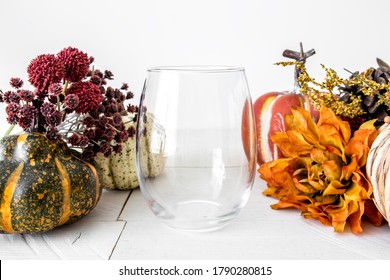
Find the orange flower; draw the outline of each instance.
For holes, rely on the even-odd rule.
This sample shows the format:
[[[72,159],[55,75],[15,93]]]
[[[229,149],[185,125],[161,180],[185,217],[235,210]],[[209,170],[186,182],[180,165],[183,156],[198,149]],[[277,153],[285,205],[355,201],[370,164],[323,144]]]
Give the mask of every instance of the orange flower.
[[[361,220],[363,215],[367,216],[373,224],[378,225],[382,223],[383,218],[372,202],[372,187],[365,175],[364,169],[369,149],[378,133],[374,125],[375,120],[366,122],[354,134],[352,138],[349,124],[341,120],[330,108],[322,108],[317,124],[311,118],[310,113],[302,108],[292,109],[292,114],[285,117],[286,131],[275,133],[271,139],[283,153],[284,157],[261,165],[259,169],[260,177],[266,181],[268,188],[262,193],[277,198],[279,202],[271,206],[274,210],[293,207],[302,211],[303,217],[318,219],[321,223],[332,226],[336,232],[343,232],[347,222],[354,233],[362,233]]]

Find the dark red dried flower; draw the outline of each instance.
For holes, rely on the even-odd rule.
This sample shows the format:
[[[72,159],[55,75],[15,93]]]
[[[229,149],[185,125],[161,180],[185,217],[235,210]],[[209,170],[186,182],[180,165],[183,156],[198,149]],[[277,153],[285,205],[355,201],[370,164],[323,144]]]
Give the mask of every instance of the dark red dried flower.
[[[27,102],[32,102],[35,96],[34,92],[33,92],[29,90],[19,90],[18,92],[18,96],[19,96],[21,100],[23,100]]]
[[[132,126],[130,126],[127,131],[129,137],[131,138],[135,135],[136,131],[134,127]]]
[[[107,87],[106,92],[106,94],[105,92],[107,98],[109,99],[114,98],[115,94],[115,90],[111,87],[109,87],[111,86]]]
[[[101,78],[104,79],[104,75],[100,70],[96,69],[92,71],[91,75],[97,75]]]
[[[126,99],[132,99],[134,97],[134,93],[130,91],[128,91],[126,95]]]
[[[56,111],[55,112],[47,116],[46,117],[46,123],[49,125],[56,126],[60,124],[61,124],[63,115],[60,112]]]
[[[17,103],[11,103],[7,105],[5,110],[8,115],[12,115],[18,113],[18,112],[20,109],[20,105]]]
[[[57,56],[58,60],[64,64],[65,68],[65,80],[72,82],[78,82],[82,80],[86,75],[89,70],[90,59],[87,54],[81,51],[76,48],[68,47],[59,52]]]
[[[113,122],[114,126],[118,126],[122,124],[122,118],[120,114],[119,113],[115,113],[112,118],[113,118]]]
[[[104,74],[104,78],[110,80],[112,80],[114,75],[113,74],[111,71],[107,70],[105,70]]]
[[[72,145],[73,146],[77,146],[79,144],[80,138],[78,134],[75,133],[71,135],[68,139],[68,143]]]
[[[111,114],[117,113],[118,111],[118,107],[116,103],[114,102],[110,104],[107,108],[107,112]]]
[[[10,103],[14,102],[19,103],[20,99],[20,98],[16,92],[11,91],[7,91],[3,94],[3,98],[4,102],[9,103]]]
[[[115,126],[115,128],[119,131],[126,131],[126,128],[123,122],[123,120],[120,124]]]
[[[55,106],[51,103],[46,103],[48,102],[41,104],[40,110],[42,114],[42,115],[46,117],[51,115],[52,114],[56,111]]]
[[[99,126],[104,127],[109,123],[108,118],[105,116],[101,116],[98,121]]]
[[[65,70],[64,64],[60,61],[52,54],[43,54],[33,59],[27,69],[28,74],[29,78],[29,82],[35,87],[36,87],[39,92],[46,92],[49,86],[53,83],[58,83],[64,78]]]
[[[34,124],[33,119],[23,116],[22,116],[18,118],[18,122],[17,123],[23,130],[27,130],[32,128],[33,124]]]
[[[94,111],[98,109],[101,102],[102,102],[103,98],[98,87],[94,84],[90,82],[78,82],[72,84],[67,91],[66,95],[75,94],[79,99],[79,103],[75,110],[78,113],[85,113]]]
[[[108,142],[103,142],[100,146],[100,152],[103,153],[104,156],[107,157],[111,154],[113,150],[111,146]]]
[[[49,94],[45,91],[41,91],[35,90],[35,92],[34,92],[36,97],[37,97],[38,100],[42,101],[46,100],[45,99],[48,95]]]
[[[82,122],[85,126],[89,128],[89,127],[93,127],[95,123],[95,122],[94,118],[90,116],[86,116],[86,118],[85,116]]]
[[[97,109],[94,111],[89,112],[89,115],[95,119],[98,120],[100,116],[101,111],[100,113],[99,109]]]
[[[138,106],[134,105],[128,105],[127,110],[129,113],[136,113],[138,110]]]
[[[20,110],[20,115],[26,117],[26,118],[30,118],[33,123],[35,117],[37,116],[38,112],[35,106],[30,105],[26,104],[27,105],[23,105]]]
[[[103,135],[103,139],[104,139],[109,142],[113,140],[116,134],[116,133],[115,129],[111,127],[107,127],[104,131]]]
[[[120,103],[118,106],[118,112],[123,113],[126,111],[123,103]]]
[[[19,113],[18,121],[18,125],[25,130],[28,129],[32,128],[35,122],[35,118],[36,118],[38,112],[36,108],[34,106],[26,104],[21,107],[18,113]]]
[[[92,129],[88,129],[84,131],[84,136],[85,136],[89,139],[94,139],[95,137],[95,131]]]
[[[106,107],[102,104],[101,104],[98,109],[97,111],[100,113],[105,114],[106,112]]]
[[[134,96],[128,89],[128,84],[124,83],[119,89],[107,86],[107,81],[113,79],[113,73],[107,70],[103,72],[97,69],[88,69],[93,58],[75,48],[70,47],[62,50],[57,55],[47,54],[41,55],[32,60],[27,69],[29,80],[36,90],[32,91],[22,89],[23,81],[18,78],[11,78],[10,85],[17,90],[4,92],[0,91],[0,102],[6,102],[7,121],[12,124],[16,124],[28,132],[37,131],[44,134],[52,144],[62,138],[66,139],[70,145],[80,148],[84,159],[92,157],[101,152],[106,156],[122,150],[122,143],[135,134],[135,128],[127,130],[122,120],[122,115],[126,112],[124,102]],[[129,111],[136,113],[139,107],[129,106]],[[136,119],[136,114],[132,114],[131,118]]]
[[[128,133],[124,131],[121,131],[118,136],[117,138],[117,142],[121,143],[127,141],[129,137]]]
[[[107,99],[103,101],[102,104],[103,106],[107,107],[111,104],[112,100],[111,99]]]
[[[18,121],[18,116],[16,114],[12,115],[8,114],[7,119],[8,123],[12,125],[16,125]]]
[[[65,99],[65,95],[61,93],[61,94],[56,95],[54,94],[49,95],[48,98],[49,102],[50,102],[57,105],[58,102],[63,103]]]
[[[66,95],[64,104],[67,108],[71,109],[75,109],[79,104],[79,99],[77,95],[73,94]]]
[[[102,82],[102,78],[98,77],[100,76],[94,75],[90,78],[90,82],[99,86],[100,86]]]
[[[50,143],[57,143],[61,138],[61,137],[56,127],[50,127],[46,129],[46,137]]]
[[[105,95],[106,94],[106,90],[104,86],[100,85],[99,88],[100,91],[102,95]]]
[[[22,87],[23,85],[23,80],[19,78],[11,78],[10,80],[10,84],[13,88],[18,89]]]
[[[84,147],[88,145],[89,143],[89,138],[87,136],[83,135],[82,134],[79,138],[79,142],[78,144],[79,146]]]
[[[123,101],[124,99],[121,98],[125,96],[123,94],[119,89],[115,89],[114,92],[114,98],[119,101]]]
[[[96,156],[96,152],[94,151],[93,146],[90,145],[86,147],[83,150],[82,155],[81,153],[81,158],[85,160],[88,160]]]
[[[63,86],[59,83],[54,83],[50,84],[50,85],[48,89],[48,92],[51,94],[57,95],[61,94],[63,90]]]
[[[104,135],[104,128],[98,126],[98,127],[95,128],[95,135],[99,135],[100,136]]]
[[[122,145],[118,144],[113,147],[113,151],[116,153],[118,153],[122,152],[123,148]]]
[[[120,89],[123,90],[127,90],[129,87],[127,83],[123,83]]]
[[[121,93],[122,94],[118,97],[120,98],[117,98],[117,102],[121,103],[126,100],[126,96],[125,95]]]

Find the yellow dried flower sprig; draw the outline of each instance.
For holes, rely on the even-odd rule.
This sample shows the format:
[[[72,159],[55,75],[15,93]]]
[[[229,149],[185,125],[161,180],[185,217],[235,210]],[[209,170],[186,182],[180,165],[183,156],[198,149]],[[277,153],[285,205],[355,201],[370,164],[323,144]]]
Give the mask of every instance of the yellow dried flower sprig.
[[[300,86],[300,92],[308,96],[310,101],[319,111],[321,107],[326,107],[332,109],[336,115],[351,118],[364,115],[369,115],[370,113],[364,108],[363,103],[362,96],[350,94],[348,103],[341,99],[341,94],[340,89],[344,87],[359,87],[359,91],[365,96],[375,96],[377,105],[385,105],[390,110],[390,99],[388,96],[390,92],[390,83],[378,83],[371,78],[374,68],[370,68],[361,73],[356,72],[348,79],[344,79],[339,76],[336,71],[323,65],[322,66],[326,74],[324,81],[320,83],[309,75],[304,64],[296,61],[292,61],[290,62],[281,62],[276,65],[290,66],[291,65],[296,66],[299,72],[298,78],[298,82]],[[374,119],[369,117],[366,119]]]

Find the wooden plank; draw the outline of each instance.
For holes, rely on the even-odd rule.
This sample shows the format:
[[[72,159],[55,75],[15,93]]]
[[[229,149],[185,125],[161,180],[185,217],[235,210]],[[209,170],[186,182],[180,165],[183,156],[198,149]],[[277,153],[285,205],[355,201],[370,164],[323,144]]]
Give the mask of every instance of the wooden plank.
[[[130,191],[108,191],[104,190],[101,199],[95,209],[87,216],[71,225],[65,225],[48,232],[40,234],[0,234],[0,259],[109,259],[114,247],[125,225],[125,221],[118,221],[118,217],[122,210],[124,204],[130,195]]]
[[[297,210],[273,210],[268,206],[277,201],[261,194],[266,185],[260,179],[256,179],[254,189],[247,205],[236,219],[226,227],[218,231],[206,233],[191,233],[178,231],[168,228],[155,218],[146,205],[139,191],[134,191],[119,219],[128,221],[111,259],[390,259],[390,228],[385,226],[379,228],[369,225],[365,225],[365,232],[360,235],[354,235],[348,229],[342,234],[333,232],[333,228],[324,226],[317,221],[304,219]]]
[[[100,221],[98,222],[107,221],[116,221],[118,218],[124,206],[130,195],[131,191],[109,190],[103,190],[101,198],[98,204],[94,210],[87,216],[94,221]]]
[[[60,259],[69,260],[82,259],[86,260],[103,259],[108,260],[126,222],[119,221],[113,222],[102,222],[84,221],[82,220],[74,224],[64,226],[42,234],[36,234],[28,235],[22,234],[0,235],[0,259],[18,260],[23,259],[39,259],[43,260]]]

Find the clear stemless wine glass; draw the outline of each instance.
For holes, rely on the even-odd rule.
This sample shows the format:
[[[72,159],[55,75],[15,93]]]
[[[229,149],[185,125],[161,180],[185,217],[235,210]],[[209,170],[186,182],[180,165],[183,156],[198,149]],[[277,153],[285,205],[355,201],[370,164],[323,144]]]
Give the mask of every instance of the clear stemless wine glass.
[[[192,231],[208,231],[218,229],[232,220],[246,203],[250,194],[256,172],[256,135],[251,98],[243,68],[222,66],[180,66],[176,67],[160,67],[149,69],[141,98],[137,129],[137,172],[141,190],[150,208],[155,215],[169,226],[173,228]]]

